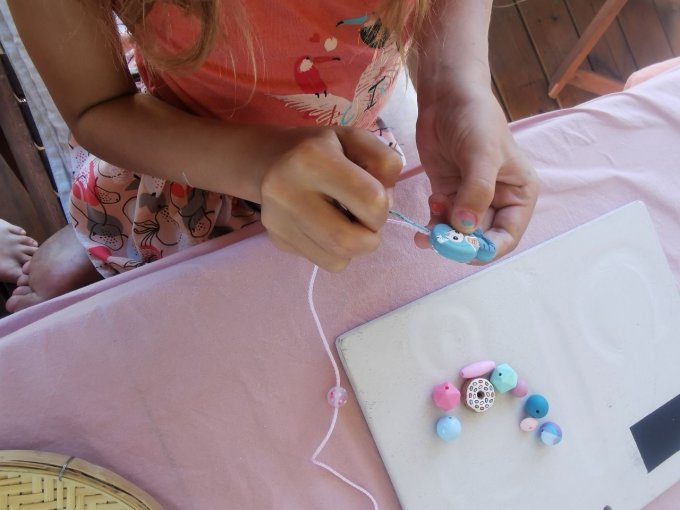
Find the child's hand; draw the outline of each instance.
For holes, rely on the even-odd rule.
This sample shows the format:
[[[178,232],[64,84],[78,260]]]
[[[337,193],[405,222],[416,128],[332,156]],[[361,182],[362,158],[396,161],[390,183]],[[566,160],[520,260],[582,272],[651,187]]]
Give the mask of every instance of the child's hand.
[[[353,257],[369,253],[376,249],[380,241],[379,230],[386,221],[389,205],[387,189],[393,187],[403,165],[398,154],[367,131],[346,127],[310,128],[285,129],[283,136],[284,147],[272,161],[261,180],[262,221],[274,243],[281,249],[301,255],[326,270],[341,271]],[[348,210],[340,210],[339,203]]]
[[[430,200],[434,223],[448,223],[459,231],[468,233],[479,227],[487,231],[488,236],[496,245],[499,258],[516,247],[528,224],[536,202],[539,185],[535,171],[516,145],[508,128],[505,116],[490,90],[457,95],[450,93],[439,96],[435,101],[420,109],[417,126],[417,143],[421,161],[430,180],[433,194]],[[416,243],[423,248],[429,245],[422,234],[417,236]]]

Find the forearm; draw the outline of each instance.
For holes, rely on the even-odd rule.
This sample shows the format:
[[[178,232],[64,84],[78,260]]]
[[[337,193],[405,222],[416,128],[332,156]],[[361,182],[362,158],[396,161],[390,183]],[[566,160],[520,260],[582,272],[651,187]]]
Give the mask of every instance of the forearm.
[[[482,89],[488,90],[490,86],[490,74],[488,60],[488,33],[492,4],[492,0],[434,0],[432,14],[423,26],[417,39],[418,50],[417,69],[410,70],[417,78],[417,87],[420,105],[434,102],[442,92],[459,92],[464,95]]]
[[[134,94],[107,101],[85,112],[71,127],[76,140],[86,149],[109,163],[132,171],[151,175],[199,188],[232,195],[258,202],[260,201],[260,183],[274,139],[264,143],[269,128],[234,124],[193,116],[177,109],[151,96],[140,94]]]
[[[272,136],[276,128],[233,125],[190,115],[151,96],[138,94],[123,58],[113,23],[105,22],[105,12],[97,6],[97,2],[84,2],[80,0],[10,0],[12,14],[25,44],[65,121],[80,144],[95,155],[110,163],[135,172],[148,174],[205,189],[259,201],[261,179],[267,164],[267,156],[271,157],[280,137]]]

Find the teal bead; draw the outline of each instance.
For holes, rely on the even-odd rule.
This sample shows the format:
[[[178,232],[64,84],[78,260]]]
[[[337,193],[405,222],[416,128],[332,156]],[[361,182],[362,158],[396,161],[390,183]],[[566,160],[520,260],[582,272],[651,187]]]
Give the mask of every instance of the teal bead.
[[[562,441],[563,434],[561,429],[556,423],[552,422],[544,422],[539,428],[539,436],[542,442],[547,445],[552,446],[557,444]]]
[[[542,418],[547,415],[549,409],[549,405],[547,399],[541,395],[537,394],[529,396],[524,405],[524,409],[527,415],[537,419]]]
[[[494,259],[497,252],[495,244],[490,240],[486,237],[480,229],[476,229],[472,234],[477,237],[480,245],[475,259],[485,263],[490,261]]]
[[[459,437],[461,430],[461,423],[455,416],[443,416],[437,421],[436,430],[437,435],[443,440],[447,442],[454,440]]]
[[[513,390],[517,385],[518,379],[518,375],[510,365],[504,363],[495,367],[489,379],[497,392],[503,393]]]

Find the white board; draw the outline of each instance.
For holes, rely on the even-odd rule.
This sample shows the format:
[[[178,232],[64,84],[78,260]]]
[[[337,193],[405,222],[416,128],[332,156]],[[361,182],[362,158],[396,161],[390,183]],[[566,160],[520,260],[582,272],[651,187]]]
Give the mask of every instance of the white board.
[[[680,453],[675,454],[648,474],[629,427],[680,393],[680,296],[644,204],[636,202],[350,331],[337,339],[338,350],[353,388],[404,510],[549,508],[554,509],[639,509],[680,479]],[[508,394],[497,395],[496,404],[488,413],[476,414],[460,406],[452,412],[462,423],[462,436],[450,443],[442,442],[435,434],[436,419],[445,414],[430,401],[431,388],[448,379],[459,385],[458,370],[466,364],[483,358],[508,363],[529,383],[530,392],[543,393],[551,405],[547,419],[558,423],[564,431],[564,441],[553,447],[544,446],[535,435],[519,430],[523,401]]]

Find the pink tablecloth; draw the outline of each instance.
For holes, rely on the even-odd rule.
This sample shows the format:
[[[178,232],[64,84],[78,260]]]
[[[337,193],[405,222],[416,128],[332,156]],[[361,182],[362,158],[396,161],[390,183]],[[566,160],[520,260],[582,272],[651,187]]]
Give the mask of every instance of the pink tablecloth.
[[[169,509],[261,509],[372,508],[368,499],[311,463],[309,459],[326,432],[332,414],[324,395],[334,378],[307,305],[306,292],[312,267],[308,262],[277,251],[263,234],[232,243],[237,237],[214,240],[178,256],[73,293],[0,322],[0,449],[38,449],[78,456],[111,469],[147,490]],[[641,199],[647,204],[676,278],[680,276],[680,67],[618,94],[604,97],[571,110],[551,113],[514,124],[515,135],[541,173],[542,195],[519,252],[631,201]],[[315,289],[317,310],[329,338],[477,271],[413,248],[410,231],[387,225],[382,246],[375,254],[354,262],[340,275],[320,274]],[[341,411],[337,429],[320,458],[369,489],[385,510],[399,506],[358,406],[351,400]],[[424,220],[428,184],[421,173],[397,185],[397,209]],[[656,510],[680,507],[680,485],[652,505]],[[414,153],[408,122],[399,126],[406,151]]]

